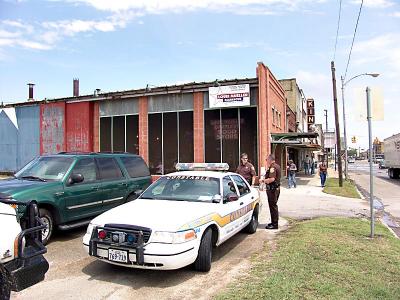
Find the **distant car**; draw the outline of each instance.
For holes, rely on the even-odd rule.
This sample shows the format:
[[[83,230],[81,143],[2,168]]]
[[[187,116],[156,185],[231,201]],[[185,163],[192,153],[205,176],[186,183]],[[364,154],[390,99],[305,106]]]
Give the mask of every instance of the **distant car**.
[[[381,159],[378,163],[379,169],[386,169],[387,168],[385,164],[385,160],[383,159]]]
[[[218,246],[243,229],[251,234],[256,232],[258,224],[258,216],[260,208],[259,191],[250,186],[243,177],[235,173],[211,171],[181,171],[162,176],[155,182],[136,200],[110,210],[92,220],[83,239],[84,247],[91,256],[108,263],[134,268],[165,270],[176,269],[192,264],[195,270],[205,272],[210,271],[213,247]]]
[[[92,218],[107,210],[131,200],[135,199],[137,191],[142,191],[150,185],[151,179],[149,170],[143,159],[137,155],[125,153],[60,153],[52,155],[40,156],[29,163],[10,179],[0,180],[0,193],[4,193],[16,200],[23,201],[35,200],[38,204],[40,217],[47,227],[43,232],[43,241],[46,245],[53,232],[57,228],[64,230],[88,224]],[[19,207],[19,214],[24,215],[24,207]]]
[[[353,157],[348,157],[348,163],[355,163],[355,158]]]

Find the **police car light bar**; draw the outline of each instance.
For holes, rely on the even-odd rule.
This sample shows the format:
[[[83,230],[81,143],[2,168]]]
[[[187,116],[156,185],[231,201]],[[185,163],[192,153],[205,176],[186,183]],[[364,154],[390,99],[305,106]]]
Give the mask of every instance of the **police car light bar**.
[[[230,166],[226,163],[177,163],[175,167],[177,171],[192,171],[197,170],[216,171],[228,171]]]

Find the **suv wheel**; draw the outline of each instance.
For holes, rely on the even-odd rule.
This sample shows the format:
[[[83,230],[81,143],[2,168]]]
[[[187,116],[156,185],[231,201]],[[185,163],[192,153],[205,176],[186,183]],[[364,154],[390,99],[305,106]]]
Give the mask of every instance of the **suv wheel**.
[[[41,219],[47,226],[47,228],[43,230],[42,231],[42,241],[44,245],[46,245],[50,239],[51,236],[53,232],[54,227],[54,223],[52,214],[47,210],[47,209],[41,208],[39,210],[39,215]]]
[[[212,231],[209,227],[203,235],[196,260],[194,263],[194,269],[198,271],[204,272],[208,272],[211,268],[212,252]]]

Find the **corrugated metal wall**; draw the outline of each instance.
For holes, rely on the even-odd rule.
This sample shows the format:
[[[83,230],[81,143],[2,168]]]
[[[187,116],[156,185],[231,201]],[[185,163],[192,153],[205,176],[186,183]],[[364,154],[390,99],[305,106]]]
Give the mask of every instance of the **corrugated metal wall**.
[[[124,115],[137,114],[139,113],[138,104],[138,98],[134,98],[132,99],[121,100],[105,101],[101,101],[99,106],[100,116],[100,117],[107,116]]]
[[[22,106],[14,108],[16,124],[13,123],[10,118],[4,111],[0,113],[0,171],[16,171],[22,167],[32,159],[39,155],[39,138],[40,134],[39,125],[39,106],[35,105],[30,106]]]
[[[163,112],[174,111],[189,110],[193,110],[193,93],[186,93],[184,94],[170,94],[153,96],[149,97],[148,104],[148,112]]]
[[[33,106],[22,106],[16,108],[16,116],[17,116],[19,131],[18,129],[17,160],[17,169],[21,168],[31,160],[39,155],[40,149],[40,107],[37,105]]]
[[[52,154],[67,150],[66,149],[65,144],[65,108],[66,102],[56,102],[58,103],[41,104],[40,107],[40,153],[43,154]]]
[[[3,110],[0,114],[0,170],[5,171],[15,171],[17,167],[17,154],[18,130]]]
[[[81,102],[79,103],[67,103],[66,108],[66,151],[80,151],[89,152],[93,151],[93,102]]]

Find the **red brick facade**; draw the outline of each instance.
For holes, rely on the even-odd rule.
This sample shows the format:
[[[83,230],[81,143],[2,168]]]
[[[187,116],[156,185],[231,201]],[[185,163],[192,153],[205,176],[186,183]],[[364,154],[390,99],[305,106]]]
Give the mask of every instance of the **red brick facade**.
[[[100,151],[100,147],[99,132],[100,132],[99,127],[100,118],[99,113],[99,102],[94,102],[93,109],[93,149],[95,152],[99,152]]]
[[[149,163],[148,142],[148,98],[144,96],[143,97],[139,97],[139,155],[144,159],[147,164]]]
[[[194,125],[193,123],[194,135],[194,162],[200,163],[204,162],[204,143],[205,145],[204,138],[204,111],[203,92],[195,92],[194,95],[194,108],[193,119]]]

